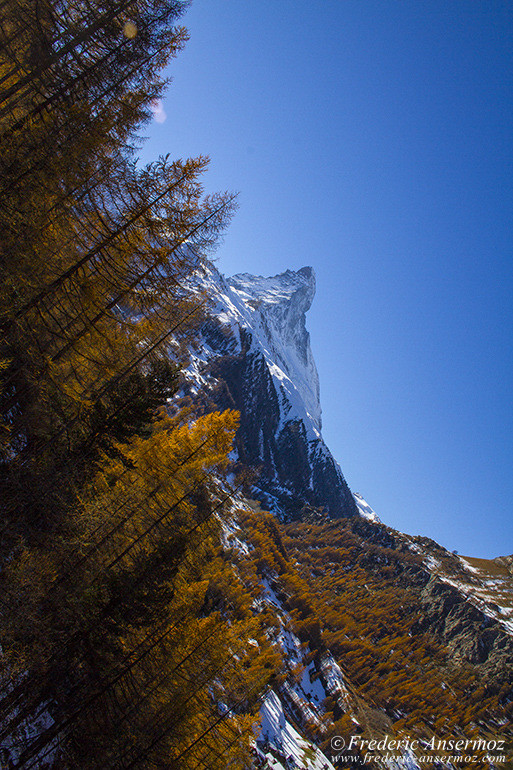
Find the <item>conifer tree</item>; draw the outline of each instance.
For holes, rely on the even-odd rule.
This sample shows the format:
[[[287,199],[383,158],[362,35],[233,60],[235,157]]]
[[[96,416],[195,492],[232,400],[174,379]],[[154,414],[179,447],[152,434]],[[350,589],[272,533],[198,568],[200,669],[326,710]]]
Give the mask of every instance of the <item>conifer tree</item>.
[[[150,438],[136,437],[122,448],[128,471],[121,473],[122,459],[113,458],[85,491],[74,538],[42,553],[28,550],[6,571],[5,582],[17,595],[7,598],[13,611],[3,630],[6,662],[12,677],[18,669],[19,684],[0,701],[0,712],[6,735],[13,732],[25,719],[43,712],[50,703],[53,723],[23,748],[20,768],[56,751],[73,767],[146,766],[151,761],[160,766],[181,753],[209,757],[206,766],[224,768],[216,753],[227,742],[239,761],[248,753],[255,719],[251,711],[276,664],[258,622],[252,616],[242,590],[234,590],[232,568],[216,555],[222,491],[212,487],[211,472],[223,469],[236,425],[236,414],[208,415],[187,426],[163,416]],[[217,737],[213,744],[202,736],[212,725]],[[259,640],[258,652],[246,644],[247,637]]]
[[[46,511],[35,511],[33,499],[24,500],[23,490],[35,488],[31,476],[36,472],[40,486],[60,474],[80,476],[114,424],[134,407],[120,403],[119,394],[132,391],[142,363],[163,369],[161,349],[176,328],[192,319],[199,309],[197,300],[191,303],[182,283],[207,255],[233,208],[233,198],[223,195],[203,199],[199,177],[206,165],[206,158],[171,163],[165,158],[139,171],[129,144],[163,86],[157,69],[182,46],[185,31],[168,26],[184,5],[176,2],[45,4],[12,1],[3,34],[4,47],[0,65],[4,86],[0,123],[2,223],[3,238],[0,307],[4,337],[1,354],[7,365],[3,372],[0,408],[8,429],[3,431],[2,450],[10,500],[15,502],[17,522],[35,519],[38,527],[57,518],[61,503],[48,489]],[[150,390],[158,378],[146,376],[143,389]]]
[[[187,34],[174,24],[186,4],[173,0],[88,0],[84,1],[6,0],[0,34],[0,224],[2,231],[0,279],[0,449],[2,559],[0,736],[16,767],[106,768],[123,767],[244,767],[251,743],[259,693],[277,662],[242,593],[225,588],[238,578],[220,556],[219,531],[227,495],[220,483],[236,425],[236,414],[214,414],[199,418],[184,410],[170,417],[164,408],[176,388],[176,369],[166,349],[175,332],[195,327],[205,299],[187,289],[187,278],[204,263],[233,211],[235,199],[227,193],[204,197],[200,180],[207,158],[172,161],[165,157],[141,170],[134,157],[138,131],[165,85],[159,74],[164,64],[181,49]],[[246,644],[248,637],[258,640],[258,650]]]

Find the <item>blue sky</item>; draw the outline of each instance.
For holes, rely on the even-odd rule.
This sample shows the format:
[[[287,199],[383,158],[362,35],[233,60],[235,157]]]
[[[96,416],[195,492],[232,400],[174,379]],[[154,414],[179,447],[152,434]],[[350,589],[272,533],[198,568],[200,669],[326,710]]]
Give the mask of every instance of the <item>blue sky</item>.
[[[353,490],[361,493],[385,523],[410,533],[426,535],[463,554],[489,557],[513,552],[512,342],[513,236],[513,5],[495,0],[326,0],[316,3],[293,0],[195,0],[183,20],[192,37],[185,50],[168,68],[174,80],[162,105],[167,119],[147,126],[143,160],[169,152],[172,158],[210,154],[211,168],[205,179],[206,190],[240,190],[240,208],[218,253],[218,267],[225,273],[248,272],[270,275],[312,264],[317,276],[317,295],[307,320],[321,381],[324,436]]]

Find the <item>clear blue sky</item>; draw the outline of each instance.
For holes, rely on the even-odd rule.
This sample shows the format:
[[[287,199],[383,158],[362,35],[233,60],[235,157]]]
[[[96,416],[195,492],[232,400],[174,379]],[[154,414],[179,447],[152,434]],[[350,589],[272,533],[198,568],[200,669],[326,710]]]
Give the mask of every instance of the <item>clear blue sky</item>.
[[[183,20],[192,37],[186,49],[169,67],[174,80],[163,105],[167,118],[148,127],[143,159],[169,152],[173,158],[209,153],[212,161],[205,188],[240,190],[240,209],[218,254],[218,266],[226,275],[244,271],[267,275],[312,264],[317,276],[317,295],[307,320],[321,381],[324,436],[353,490],[361,493],[385,523],[412,534],[424,534],[466,555],[494,556],[513,552],[512,342],[513,236],[513,6],[509,0],[321,0],[195,0]]]

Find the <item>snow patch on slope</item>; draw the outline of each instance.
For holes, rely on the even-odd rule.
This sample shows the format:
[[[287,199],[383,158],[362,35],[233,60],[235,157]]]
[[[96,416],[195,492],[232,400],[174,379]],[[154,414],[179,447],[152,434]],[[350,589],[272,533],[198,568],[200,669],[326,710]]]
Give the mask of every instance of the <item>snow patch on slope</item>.
[[[15,766],[24,750],[28,748],[42,735],[53,726],[54,721],[48,710],[48,704],[45,704],[36,714],[23,720],[14,731],[5,737],[0,745],[0,768],[9,768]],[[32,760],[34,766],[43,770],[52,768],[55,760],[59,741],[57,736],[48,744],[43,746]],[[18,708],[11,714],[10,719],[16,718],[18,714]],[[2,726],[8,726],[8,721]]]
[[[303,768],[310,770],[331,770],[333,765],[321,750],[312,742],[304,738],[292,724],[291,719],[300,728],[302,724],[311,723],[315,724],[323,731],[324,702],[330,691],[325,689],[313,662],[305,664],[308,648],[302,645],[298,637],[292,630],[292,620],[272,586],[270,579],[263,577],[262,582],[262,601],[272,606],[275,613],[276,624],[272,630],[272,636],[281,649],[289,675],[277,691],[273,690],[268,693],[261,708],[261,730],[256,744],[262,758],[266,759],[268,767],[277,768],[282,767],[288,770],[292,768]]]
[[[281,701],[275,692],[271,691],[267,696],[260,711],[262,729],[261,727],[262,750],[271,768],[304,768],[310,770],[335,770],[334,766],[314,744],[306,741],[290,723],[286,718]]]
[[[355,492],[354,491],[353,495],[359,512],[361,516],[371,521],[380,523],[381,521],[377,515],[369,505],[359,493]]]

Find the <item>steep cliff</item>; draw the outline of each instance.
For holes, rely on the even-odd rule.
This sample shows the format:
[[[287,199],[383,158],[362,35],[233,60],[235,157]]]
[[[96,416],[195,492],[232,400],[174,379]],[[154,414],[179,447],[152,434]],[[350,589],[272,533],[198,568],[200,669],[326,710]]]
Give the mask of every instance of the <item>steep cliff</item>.
[[[241,426],[237,438],[237,449],[240,462],[256,471],[254,494],[266,508],[285,518],[295,518],[306,508],[322,509],[333,517],[358,515],[358,509],[341,471],[322,438],[318,376],[305,323],[305,314],[310,307],[315,293],[315,276],[312,268],[305,267],[296,272],[290,270],[270,278],[241,274],[226,279],[213,269],[203,274],[198,283],[213,298],[208,320],[203,326],[200,339],[191,351],[191,362],[186,371],[186,390],[201,398],[210,397],[218,407],[234,407],[241,413]]]

